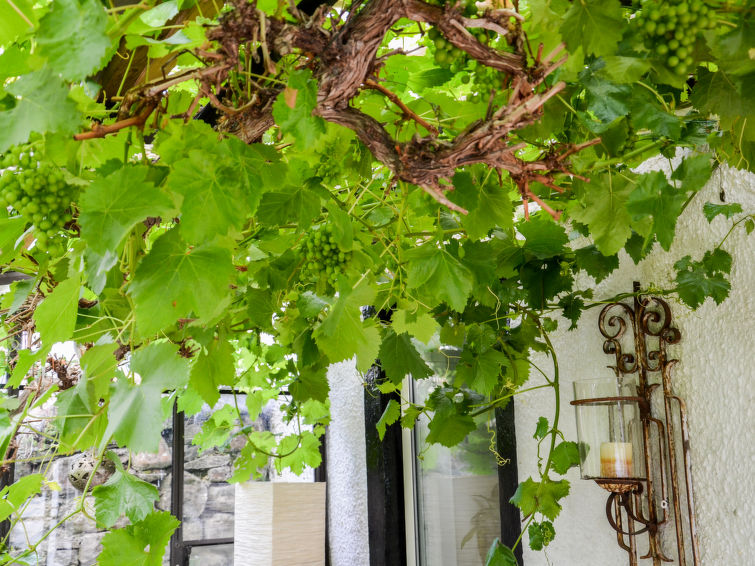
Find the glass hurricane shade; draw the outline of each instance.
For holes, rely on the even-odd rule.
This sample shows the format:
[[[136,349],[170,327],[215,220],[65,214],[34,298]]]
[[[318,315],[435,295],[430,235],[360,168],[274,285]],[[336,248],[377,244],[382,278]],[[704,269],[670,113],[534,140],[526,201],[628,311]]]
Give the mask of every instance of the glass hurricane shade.
[[[581,475],[583,479],[617,478],[626,479],[644,479],[644,450],[642,426],[638,402],[636,381],[628,378],[623,379],[613,377],[582,380],[574,382],[575,403]]]

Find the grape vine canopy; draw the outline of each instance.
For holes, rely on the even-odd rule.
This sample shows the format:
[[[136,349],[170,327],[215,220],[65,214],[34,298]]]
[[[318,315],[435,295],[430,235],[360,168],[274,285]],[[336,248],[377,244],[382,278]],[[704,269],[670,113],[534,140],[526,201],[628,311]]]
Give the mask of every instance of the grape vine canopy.
[[[1,297],[6,345],[29,338],[6,359],[10,387],[25,385],[27,395],[0,403],[2,464],[10,463],[29,412],[48,400],[57,406],[51,443],[57,454],[91,450],[99,467],[115,444],[135,452],[156,450],[162,422],[174,402],[188,415],[217,402],[221,385],[244,392],[251,419],[280,391],[290,392],[286,418],[305,424],[300,433],[282,437],[234,426],[238,413],[209,420],[198,439],[205,449],[240,434],[246,440],[231,481],[253,479],[269,461],[297,472],[320,463],[318,446],[328,420],[328,365],[353,358],[362,372],[379,360],[386,377],[380,390],[401,394],[406,381],[434,374],[420,352],[452,345],[460,352],[455,374],[433,390],[423,405],[391,401],[378,427],[412,427],[421,415],[429,419],[429,442],[453,447],[515,395],[545,383],[558,396],[558,362],[549,335],[561,314],[573,327],[598,298],[574,283],[580,270],[600,282],[616,269],[622,248],[637,262],[655,247],[670,250],[678,217],[691,207],[703,208],[709,220],[722,214],[734,228],[752,231],[755,224],[737,204],[704,203],[695,195],[721,163],[755,172],[755,4],[748,0],[674,0],[667,2],[603,0],[469,0],[217,1],[0,0],[0,257],[3,269],[28,275]],[[115,474],[102,486],[87,485],[98,525],[111,528],[122,515],[129,523],[106,534],[98,564],[158,564],[177,520],[152,508],[157,494],[118,462]],[[576,444],[562,439],[557,414],[541,418],[534,439],[543,445],[538,476],[523,481],[512,500],[522,511],[533,550],[547,545],[570,483],[562,476],[577,462]],[[727,299],[732,258],[721,244],[702,256],[678,261],[676,286],[654,292],[674,295],[691,307]],[[4,489],[0,517],[17,521],[25,500],[52,486],[38,473]],[[72,339],[81,351],[80,374],[50,379],[52,345]],[[655,155],[684,155],[672,175],[634,172],[637,164]],[[5,549],[2,564],[30,561],[40,540],[23,549]],[[545,352],[555,366],[547,378],[528,361],[532,352]],[[491,549],[488,564],[515,564],[511,550],[498,544]],[[92,513],[83,499],[71,515]],[[590,237],[590,245],[571,245],[578,235]]]

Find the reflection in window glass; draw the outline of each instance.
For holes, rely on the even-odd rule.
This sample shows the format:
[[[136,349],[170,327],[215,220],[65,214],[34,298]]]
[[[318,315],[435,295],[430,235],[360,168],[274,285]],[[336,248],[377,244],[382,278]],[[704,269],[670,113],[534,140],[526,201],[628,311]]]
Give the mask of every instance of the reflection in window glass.
[[[192,548],[189,561],[189,566],[233,566],[234,562],[233,555],[233,544],[223,544],[221,545],[205,546]]]
[[[479,566],[485,562],[485,556],[494,539],[501,533],[496,455],[491,451],[495,422],[487,420],[485,415],[480,418],[477,430],[469,435],[463,443],[450,449],[439,445],[427,445],[426,440],[429,431],[427,417],[420,418],[414,430],[416,447],[416,480],[419,557],[421,566]],[[428,362],[437,374],[432,378],[414,382],[414,401],[422,404],[436,386],[453,380],[455,363],[458,352],[449,349],[427,355]]]

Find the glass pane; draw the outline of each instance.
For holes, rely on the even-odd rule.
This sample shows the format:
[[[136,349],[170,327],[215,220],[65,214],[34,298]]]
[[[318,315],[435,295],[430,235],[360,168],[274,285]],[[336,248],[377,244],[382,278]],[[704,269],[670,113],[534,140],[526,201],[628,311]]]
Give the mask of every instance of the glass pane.
[[[189,566],[234,566],[233,553],[233,544],[218,545],[197,547],[192,548],[189,562]]]
[[[424,566],[478,566],[485,562],[485,556],[495,537],[500,537],[500,513],[496,456],[490,448],[494,442],[495,420],[488,421],[482,417],[475,432],[471,433],[463,443],[453,448],[427,444],[428,419],[422,417],[415,428],[416,456],[416,485],[420,564]],[[453,379],[455,360],[458,353],[450,349],[430,355],[428,362],[435,369],[437,376],[414,383],[414,400],[421,404],[436,386]]]

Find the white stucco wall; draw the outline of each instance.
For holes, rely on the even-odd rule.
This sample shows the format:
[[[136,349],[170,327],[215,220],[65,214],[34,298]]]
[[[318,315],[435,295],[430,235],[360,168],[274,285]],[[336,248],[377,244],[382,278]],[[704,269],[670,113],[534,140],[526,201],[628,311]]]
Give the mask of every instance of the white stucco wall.
[[[674,318],[683,340],[669,352],[681,360],[674,373],[675,389],[688,403],[692,468],[703,566],[748,566],[755,563],[755,482],[752,475],[755,462],[753,388],[755,357],[755,234],[748,237],[743,229],[736,230],[723,246],[734,258],[731,296],[718,307],[710,298],[695,312],[674,300],[669,300]],[[739,202],[746,213],[755,213],[755,175],[722,167],[694,200],[679,220],[676,239],[670,253],[656,252],[637,265],[622,252],[619,269],[598,285],[583,273],[579,280],[582,288],[592,287],[597,300],[632,290],[632,281],[672,288],[675,275],[674,262],[688,254],[698,261],[704,252],[720,242],[732,223],[719,216],[710,225],[701,213],[703,202],[720,203],[718,192],[724,188],[727,202]],[[607,493],[593,482],[580,480],[577,469],[568,474],[573,489],[555,526],[558,535],[546,552],[531,552],[524,539],[524,562],[526,566],[626,566],[627,554],[619,548],[604,513]],[[572,400],[572,381],[613,374],[605,367],[614,360],[602,352],[602,338],[597,327],[598,308],[584,313],[578,329],[569,333],[567,322],[552,337],[560,362],[562,384],[561,395],[562,416],[560,426],[568,439],[577,440]],[[518,466],[521,480],[536,474],[536,445],[532,437],[539,415],[553,416],[552,391],[545,389],[516,397]],[[666,159],[644,164],[643,169],[667,167]],[[535,361],[542,369],[550,365],[543,355]]]
[[[330,387],[331,421],[327,434],[327,474],[328,524],[331,566],[369,566],[369,548],[367,494],[367,483],[363,378],[356,370],[354,359],[332,365],[328,370],[328,379]]]

